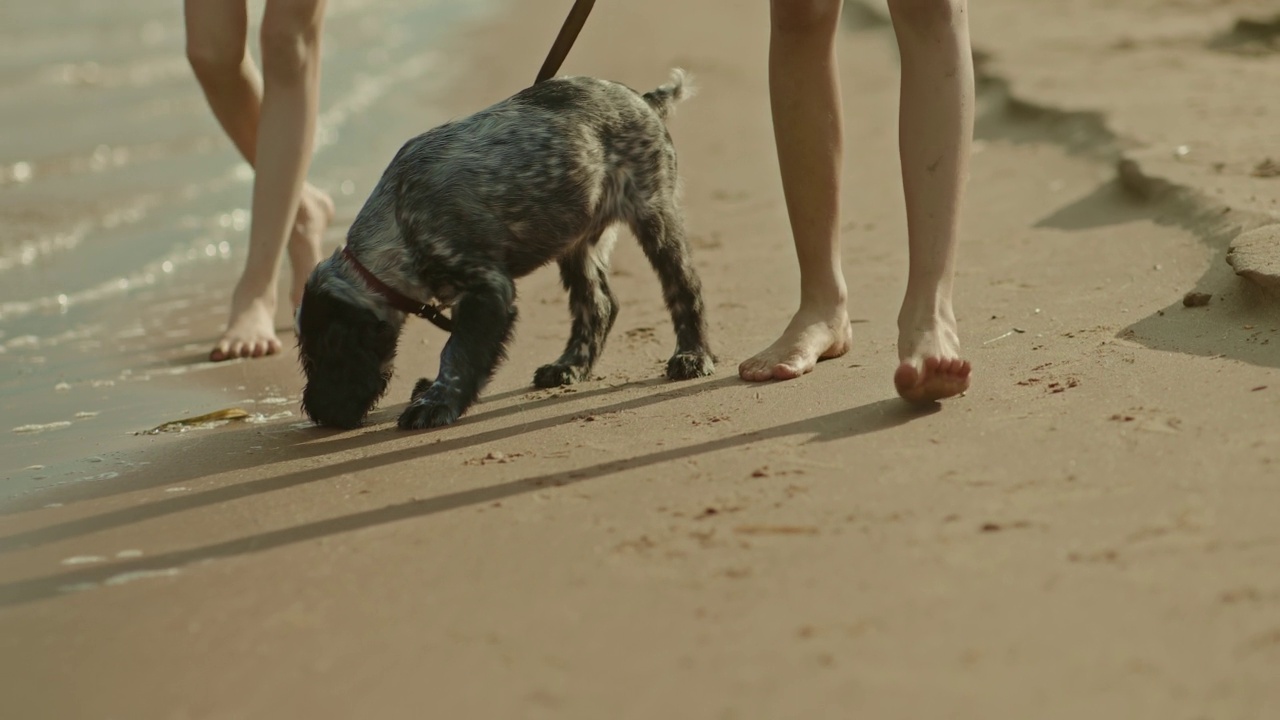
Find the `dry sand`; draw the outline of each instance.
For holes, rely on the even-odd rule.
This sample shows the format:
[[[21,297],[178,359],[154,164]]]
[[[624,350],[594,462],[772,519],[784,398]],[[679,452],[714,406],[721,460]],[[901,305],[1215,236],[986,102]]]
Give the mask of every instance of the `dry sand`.
[[[386,406],[362,432],[328,433],[282,421],[137,441],[119,478],[23,496],[0,517],[0,687],[8,716],[26,718],[398,717],[749,718],[1272,718],[1280,712],[1280,524],[1275,520],[1280,457],[1280,317],[1274,301],[1230,273],[1221,228],[1180,193],[1138,203],[1118,187],[1113,159],[1066,142],[1057,116],[1018,111],[987,81],[972,169],[957,300],[967,352],[977,368],[973,391],[933,413],[911,413],[893,397],[894,320],[905,277],[904,221],[895,147],[897,76],[893,38],[874,13],[852,12],[840,47],[848,122],[844,241],[857,347],[797,382],[748,386],[733,370],[786,322],[797,288],[772,146],[765,72],[767,12],[764,2],[662,2],[601,4],[565,68],[649,88],[677,64],[695,72],[703,90],[671,121],[686,183],[687,213],[721,364],[716,378],[676,385],[658,379],[672,340],[656,283],[634,243],[620,242],[614,284],[623,309],[595,380],[563,391],[530,391],[532,369],[559,351],[568,323],[555,273],[542,271],[520,284],[522,318],[513,352],[481,403],[450,429],[405,435],[391,425],[415,378],[433,373],[442,335],[422,322],[410,326]],[[460,115],[516,91],[530,80],[560,14],[520,5],[453,40],[467,76],[416,101]],[[296,400],[300,380],[288,356],[195,373],[212,409],[270,389]],[[1093,81],[1142,93],[1142,78],[1116,72]],[[1208,308],[1183,308],[1183,294],[1198,288],[1215,294]]]

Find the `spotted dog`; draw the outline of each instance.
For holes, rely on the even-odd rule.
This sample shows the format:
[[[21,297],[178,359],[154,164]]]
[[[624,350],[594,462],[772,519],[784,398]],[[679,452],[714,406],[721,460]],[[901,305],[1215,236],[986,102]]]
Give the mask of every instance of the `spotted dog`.
[[[684,380],[712,374],[715,360],[708,344],[700,282],[693,267],[678,203],[676,153],[664,121],[689,91],[685,74],[677,69],[669,82],[644,95],[613,81],[569,76],[542,82],[473,115],[433,129],[408,141],[394,157],[349,230],[346,247],[318,265],[306,284],[297,319],[299,356],[307,378],[301,407],[316,424],[344,428],[358,427],[384,393],[392,374],[398,339],[410,313],[432,316],[450,310],[452,332],[441,353],[438,377],[419,381],[398,425],[417,430],[451,424],[469,408],[504,357],[517,316],[515,280],[555,260],[569,297],[572,328],[562,356],[533,373],[536,387],[555,387],[588,379],[619,311],[608,281],[609,255],[618,225],[630,227],[659,278],[676,335],[676,348],[666,367],[667,378]]]

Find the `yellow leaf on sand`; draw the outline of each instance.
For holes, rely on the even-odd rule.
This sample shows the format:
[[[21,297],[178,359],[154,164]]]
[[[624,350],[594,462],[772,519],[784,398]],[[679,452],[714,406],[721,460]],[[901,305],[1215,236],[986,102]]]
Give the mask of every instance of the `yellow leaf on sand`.
[[[140,434],[155,434],[173,431],[188,427],[198,426],[203,424],[212,422],[238,420],[250,417],[249,413],[239,408],[226,408],[209,413],[167,422]]]

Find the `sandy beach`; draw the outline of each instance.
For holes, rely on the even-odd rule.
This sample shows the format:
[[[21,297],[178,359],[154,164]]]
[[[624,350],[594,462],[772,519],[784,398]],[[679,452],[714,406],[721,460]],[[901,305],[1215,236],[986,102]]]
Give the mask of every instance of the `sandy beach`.
[[[444,333],[420,321],[407,328],[389,395],[364,429],[342,433],[311,428],[298,413],[301,383],[286,311],[278,318],[287,353],[259,360],[206,364],[244,253],[249,177],[209,115],[182,57],[180,8],[131,0],[77,20],[59,19],[60,1],[0,12],[0,409],[0,698],[12,718],[402,718],[1272,718],[1280,715],[1280,296],[1226,262],[1233,240],[1280,221],[1280,179],[1259,171],[1276,146],[1278,41],[1240,19],[1266,27],[1274,6],[1247,0],[1072,0],[1033,10],[1017,0],[972,4],[980,105],[958,273],[957,308],[975,385],[965,396],[921,413],[894,395],[896,316],[906,276],[905,222],[897,154],[897,53],[880,1],[849,1],[839,49],[847,124],[842,237],[856,347],[797,381],[751,385],[736,379],[736,364],[772,340],[793,311],[798,284],[773,147],[766,78],[768,4],[731,0],[600,3],[563,69],[649,89],[683,66],[701,88],[669,123],[681,160],[687,221],[720,361],[714,378],[675,384],[660,377],[674,341],[656,278],[630,236],[620,238],[611,281],[622,309],[594,380],[551,392],[531,388],[533,369],[559,353],[568,329],[567,302],[553,267],[519,282],[521,317],[510,356],[476,407],[449,429],[405,434],[393,426],[416,378],[434,374]],[[530,82],[564,13],[543,3],[330,0],[321,137],[312,177],[338,201],[333,247],[397,147],[410,135],[513,94]],[[183,432],[137,435],[166,421],[226,408],[244,409],[250,419]],[[1188,292],[1212,295],[1205,307],[1183,306]]]

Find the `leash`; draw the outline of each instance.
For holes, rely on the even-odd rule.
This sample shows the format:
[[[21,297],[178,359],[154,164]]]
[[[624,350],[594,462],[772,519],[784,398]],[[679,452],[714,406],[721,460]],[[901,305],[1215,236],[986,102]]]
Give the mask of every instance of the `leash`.
[[[371,289],[383,296],[392,307],[402,312],[420,317],[427,320],[445,332],[452,333],[452,320],[445,315],[440,307],[430,303],[424,303],[411,299],[383,282],[355,258],[348,245],[342,249],[343,258],[353,267]]]
[[[537,76],[535,84],[540,83],[553,77],[558,70],[571,49],[595,4],[595,0],[576,0],[568,15]]]

